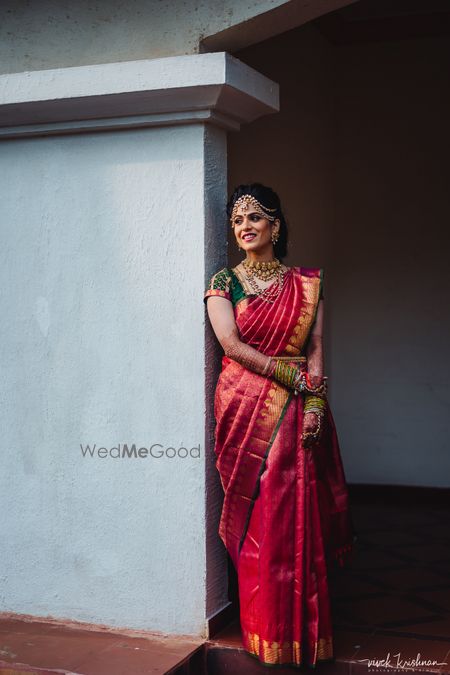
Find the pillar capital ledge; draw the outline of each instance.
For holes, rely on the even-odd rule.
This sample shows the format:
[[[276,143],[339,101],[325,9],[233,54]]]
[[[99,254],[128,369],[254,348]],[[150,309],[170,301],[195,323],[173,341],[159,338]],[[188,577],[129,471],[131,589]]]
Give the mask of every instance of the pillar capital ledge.
[[[9,138],[42,135],[83,133],[82,132],[197,123],[212,123],[228,130],[239,130],[241,124],[250,122],[259,117],[279,110],[279,89],[277,84],[225,52],[152,59],[0,75],[0,138]]]

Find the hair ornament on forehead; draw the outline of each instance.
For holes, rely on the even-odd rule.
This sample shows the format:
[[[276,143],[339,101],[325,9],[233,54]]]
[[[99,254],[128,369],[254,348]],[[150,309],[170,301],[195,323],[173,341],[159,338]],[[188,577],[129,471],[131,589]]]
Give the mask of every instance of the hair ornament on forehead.
[[[244,213],[251,207],[253,208],[255,212],[271,221],[275,221],[275,216],[270,215],[268,212],[274,212],[278,209],[274,208],[269,208],[262,205],[256,198],[249,194],[245,194],[238,198],[234,204],[230,220],[233,222],[237,211],[239,207],[241,208]]]

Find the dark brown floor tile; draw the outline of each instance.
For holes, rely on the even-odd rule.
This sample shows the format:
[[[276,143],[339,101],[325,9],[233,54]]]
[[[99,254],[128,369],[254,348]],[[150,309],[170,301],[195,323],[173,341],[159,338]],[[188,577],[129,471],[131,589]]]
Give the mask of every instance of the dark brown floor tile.
[[[450,585],[445,588],[441,588],[434,590],[423,590],[415,593],[416,595],[425,600],[433,603],[438,606],[442,608],[443,612],[447,612],[450,613]]]
[[[425,670],[419,669],[414,668],[414,670],[409,669],[409,670],[392,669],[374,668],[368,669],[366,664],[359,663],[361,664],[351,664],[351,675],[368,675],[368,673],[372,673],[372,675],[384,673],[396,673],[396,675],[400,673],[405,673],[408,675],[429,675],[434,673],[436,674],[443,675],[440,671],[436,671],[429,669]]]
[[[337,611],[338,616],[354,617],[355,623],[359,622],[363,625],[368,626],[378,626],[391,625],[397,622],[404,622],[415,623],[424,618],[428,618],[433,616],[433,612],[418,606],[412,601],[401,598],[396,598],[386,594],[380,597],[365,598],[356,600],[343,601]]]
[[[430,536],[437,535],[442,535],[443,531],[443,525],[436,521],[434,515],[427,512],[422,512],[414,510],[408,511],[399,510],[391,508],[389,512],[387,531],[394,532],[410,533],[419,537],[422,533],[424,544],[427,540],[427,533],[430,532]],[[373,519],[377,518],[374,513]]]
[[[442,582],[445,583],[445,582],[450,583],[450,563],[443,561],[437,561],[430,564],[426,566],[431,569],[437,574],[439,574],[442,578]]]
[[[448,639],[450,645],[450,617],[437,618],[433,621],[413,623],[407,626],[396,628],[400,632],[404,632],[413,633],[430,637],[436,636],[440,639]]]
[[[208,675],[206,671],[206,650],[204,644],[192,654],[183,663],[176,666],[163,675]]]
[[[363,645],[367,643],[373,632],[369,632],[365,633],[356,631],[335,629],[333,635],[334,657],[339,661],[349,661],[356,655]]]
[[[81,661],[77,666],[77,670],[85,675],[160,675],[174,668],[184,661],[199,647],[193,645],[188,651],[180,646],[176,652],[173,647],[170,651],[159,644],[139,639],[124,639]]]
[[[426,530],[419,530],[414,533],[417,535],[417,545],[421,545],[425,547],[436,544],[440,544],[448,546],[450,542],[448,532],[450,528],[450,519],[444,524],[435,522],[427,524]]]
[[[103,638],[96,637],[95,633],[90,634],[89,639],[72,636],[68,637],[58,636],[53,638],[49,635],[12,633],[8,634],[2,633],[0,637],[0,658],[11,663],[18,662],[27,664],[42,668],[48,668],[75,669],[81,660],[101,651],[105,648],[106,644]]]
[[[22,664],[17,663],[15,664],[8,664],[5,662],[0,661],[0,675],[62,675],[63,671],[59,669],[57,670],[38,669]]]
[[[381,548],[390,547],[396,548],[396,547],[420,545],[423,543],[422,532],[413,532],[396,529],[386,530],[387,529],[364,534],[363,539],[364,543],[368,544],[372,547],[380,546]]]
[[[352,503],[352,514],[355,521],[361,518],[362,520],[362,524],[368,528],[377,526],[385,519],[386,523],[389,524],[389,519],[392,509],[389,505],[382,503],[377,504],[365,503]]]
[[[352,569],[357,571],[360,570],[378,569],[387,568],[399,565],[399,559],[396,555],[386,551],[365,549],[367,550],[362,550],[356,546],[355,549],[352,562]]]
[[[269,671],[275,672],[279,675],[291,675],[294,673],[310,673],[314,670],[305,666],[300,667],[287,665],[286,666],[278,665],[271,666],[265,665],[259,661],[256,657],[251,655],[244,650],[239,650],[212,645],[208,648],[207,655],[207,673],[213,675],[267,675]],[[345,662],[340,662],[333,660],[321,661],[317,663],[315,670],[326,675],[350,675],[349,664]]]
[[[448,561],[450,566],[450,548],[444,544],[440,543],[433,543],[431,546],[428,542],[427,545],[419,546],[403,546],[401,549],[401,554],[406,555],[412,559],[422,562],[431,562],[438,561],[436,562]]]
[[[450,648],[446,656],[444,660],[445,660],[446,664],[442,666],[440,673],[440,675],[450,675]]]
[[[407,566],[406,568],[395,570],[384,570],[382,574],[382,581],[391,586],[393,590],[399,589],[408,590],[416,588],[431,587],[446,583],[442,576],[430,569],[425,569],[419,566]]]
[[[221,631],[208,641],[211,644],[215,644],[228,647],[234,647],[239,648],[243,647],[241,639],[241,632],[239,620],[236,620],[226,628]]]
[[[31,621],[20,619],[4,619],[0,617],[0,641],[1,639],[1,634],[4,633],[38,634],[43,635],[54,631],[55,625],[51,623],[38,621]]]
[[[331,597],[336,599],[345,598],[359,597],[362,595],[379,592],[379,586],[375,583],[360,577],[356,574],[348,574],[344,577],[330,582],[330,593]]]
[[[350,675],[351,664],[345,662],[341,662],[340,661],[331,663],[325,662],[320,664],[316,666],[316,670],[322,675]]]
[[[25,663],[39,668],[71,670],[87,675],[105,672],[111,675],[126,675],[130,672],[143,673],[166,672],[163,670],[152,670],[155,662],[167,670],[174,667],[201,645],[202,641],[190,641],[175,637],[147,638],[122,636],[117,634],[92,631],[81,631],[58,627],[55,631],[42,634],[29,632],[25,633],[0,633],[0,659],[10,663]],[[127,663],[135,669],[128,671]]]

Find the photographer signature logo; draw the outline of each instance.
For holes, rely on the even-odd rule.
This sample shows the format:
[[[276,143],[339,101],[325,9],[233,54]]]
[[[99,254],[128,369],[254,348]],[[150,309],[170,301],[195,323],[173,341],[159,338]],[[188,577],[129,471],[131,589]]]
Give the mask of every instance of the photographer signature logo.
[[[394,671],[401,672],[413,671],[425,667],[439,667],[447,664],[447,662],[439,662],[435,659],[429,659],[421,658],[420,651],[415,658],[402,658],[401,652],[391,655],[389,651],[385,658],[379,659],[371,658],[361,659],[357,659],[358,662],[367,664],[369,672],[390,672]]]

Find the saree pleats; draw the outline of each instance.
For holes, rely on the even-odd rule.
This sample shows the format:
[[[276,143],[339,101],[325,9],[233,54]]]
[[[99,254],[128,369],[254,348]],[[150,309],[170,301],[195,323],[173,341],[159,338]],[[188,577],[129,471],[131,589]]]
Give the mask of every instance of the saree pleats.
[[[326,568],[332,559],[345,560],[344,555],[351,551],[353,531],[348,506],[348,495],[334,422],[329,408],[320,444],[308,449],[302,447],[303,396],[294,394],[283,385],[246,369],[236,362],[224,356],[215,395],[216,441],[217,466],[225,494],[219,529],[219,533],[235,565],[238,575],[242,639],[245,649],[265,664],[315,665],[317,661],[333,657],[332,625]],[[320,269],[291,268],[284,289],[274,304],[265,303],[257,297],[243,299],[235,307],[236,322],[242,339],[268,355],[298,356],[302,353],[315,317],[319,295]]]
[[[327,574],[319,505],[319,493],[312,450],[298,452],[303,413],[301,398],[295,398],[284,417],[266,462],[266,469],[261,476],[259,494],[252,511],[244,543],[240,552],[237,571],[238,575],[242,635],[245,648],[266,663],[274,664],[289,663],[299,665],[305,660],[313,664],[319,659],[330,658],[333,653],[331,619],[327,585]]]

